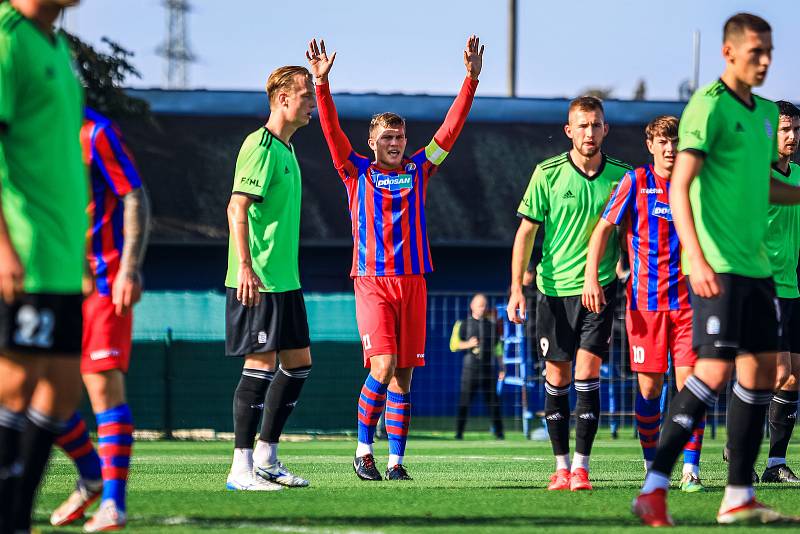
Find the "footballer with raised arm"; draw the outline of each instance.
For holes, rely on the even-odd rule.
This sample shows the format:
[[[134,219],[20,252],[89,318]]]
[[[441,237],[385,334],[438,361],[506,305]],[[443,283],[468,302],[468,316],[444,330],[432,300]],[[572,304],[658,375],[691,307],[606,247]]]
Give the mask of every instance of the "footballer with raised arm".
[[[340,126],[327,78],[337,54],[327,55],[324,42],[310,41],[307,57],[314,77],[321,124],[335,167],[346,188],[354,243],[351,276],[354,282],[357,322],[363,348],[364,366],[370,370],[358,400],[358,443],[353,464],[357,476],[364,480],[382,480],[373,456],[373,444],[376,425],[384,408],[390,455],[385,475],[388,480],[410,480],[404,460],[411,411],[411,381],[414,368],[425,364],[427,290],[424,274],[433,270],[426,225],[425,205],[429,180],[446,158],[462,129],[474,98],[482,65],[483,47],[476,36],[470,36],[463,53],[466,75],[460,90],[443,123],[428,145],[406,157],[406,122],[393,112],[375,115],[370,123],[368,144],[373,153],[373,159],[356,153]]]

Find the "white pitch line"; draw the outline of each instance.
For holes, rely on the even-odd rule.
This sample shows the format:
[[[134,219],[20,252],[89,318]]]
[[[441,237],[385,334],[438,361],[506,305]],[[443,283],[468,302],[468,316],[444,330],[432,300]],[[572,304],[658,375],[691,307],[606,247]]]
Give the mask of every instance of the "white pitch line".
[[[249,528],[266,529],[269,531],[303,534],[383,534],[383,531],[375,530],[364,531],[352,529],[320,528],[274,524],[270,523],[268,518],[263,521],[250,521],[234,522],[214,520],[204,520],[201,518],[191,518],[184,516],[173,516],[158,519],[154,522],[167,526],[189,526],[194,525],[208,527],[222,527],[234,529]],[[153,522],[153,518],[147,518],[147,522]]]

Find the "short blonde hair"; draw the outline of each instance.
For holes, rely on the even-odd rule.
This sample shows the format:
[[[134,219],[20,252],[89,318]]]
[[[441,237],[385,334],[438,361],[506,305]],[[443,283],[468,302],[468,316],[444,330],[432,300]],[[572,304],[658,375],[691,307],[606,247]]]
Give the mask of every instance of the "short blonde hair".
[[[388,112],[377,114],[372,117],[369,127],[370,138],[375,130],[379,125],[385,128],[392,127],[403,127],[405,130],[405,120],[400,116],[394,113]]]
[[[294,79],[296,75],[302,75],[308,79],[311,79],[311,74],[305,67],[299,66],[283,66],[273,71],[269,76],[266,85],[266,89],[270,102],[282,91],[288,91],[294,89],[295,85]]]
[[[571,101],[568,109],[568,113],[572,113],[575,109],[586,112],[598,111],[604,115],[604,110],[602,100],[594,96],[586,95],[576,98]]]
[[[658,136],[662,136],[668,139],[678,137],[678,129],[679,119],[673,116],[662,115],[653,119],[646,127],[645,131],[647,140],[651,141]]]

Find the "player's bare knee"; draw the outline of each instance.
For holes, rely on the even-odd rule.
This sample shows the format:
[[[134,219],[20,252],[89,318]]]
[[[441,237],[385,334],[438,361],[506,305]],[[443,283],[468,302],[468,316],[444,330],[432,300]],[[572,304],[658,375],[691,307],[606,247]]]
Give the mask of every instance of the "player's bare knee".
[[[389,355],[381,355],[379,356],[374,356],[370,358],[370,374],[382,384],[387,384],[391,380],[395,373],[397,362],[396,357]]]
[[[311,355],[308,347],[303,349],[297,349],[281,351],[278,355],[281,367],[288,370],[303,367],[310,367],[312,363]]]
[[[785,381],[781,385],[779,389],[790,391],[795,391],[800,390],[800,377],[798,376],[800,373],[794,371],[793,368],[793,372],[789,373]]]
[[[272,351],[273,352],[248,354],[245,358],[243,367],[253,369],[259,369],[272,371],[276,369],[276,352]]]
[[[571,362],[547,362],[546,367],[546,378],[547,382],[556,387],[562,388],[570,385],[572,378]]]
[[[396,368],[390,382],[390,390],[398,390],[403,393],[407,393],[410,391],[413,368]]]
[[[83,380],[94,412],[99,413],[116,407],[126,402],[124,375],[121,370],[115,369],[96,373],[88,373],[83,375]]]
[[[660,396],[663,388],[663,374],[657,373],[638,373],[638,382],[641,395],[647,400],[654,399]]]

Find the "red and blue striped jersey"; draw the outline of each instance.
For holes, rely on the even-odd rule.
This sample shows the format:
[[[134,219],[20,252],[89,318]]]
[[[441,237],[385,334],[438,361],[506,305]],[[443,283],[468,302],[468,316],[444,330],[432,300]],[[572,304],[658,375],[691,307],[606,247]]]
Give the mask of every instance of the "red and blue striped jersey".
[[[132,156],[125,144],[117,126],[109,119],[87,107],[80,135],[84,161],[89,170],[91,191],[90,203],[87,209],[90,221],[88,233],[87,256],[95,278],[96,288],[101,295],[110,295],[110,289],[118,270],[124,242],[123,229],[124,208],[120,198],[141,186],[141,181]]]
[[[604,220],[616,225],[626,225],[626,237],[631,273],[627,287],[628,308],[632,310],[651,311],[675,310],[690,308],[688,285],[680,266],[681,246],[673,223],[669,200],[669,180],[657,175],[651,164],[634,169],[625,174],[612,195],[603,215]]]
[[[462,129],[470,109],[478,82],[467,77],[442,125],[428,145],[403,159],[401,169],[384,169],[368,158],[355,152],[340,126],[328,84],[317,85],[316,90],[321,125],[335,166],[346,187],[354,247],[350,276],[391,276],[421,274],[433,271],[433,266],[427,232],[425,209],[428,181],[448,154]]]

